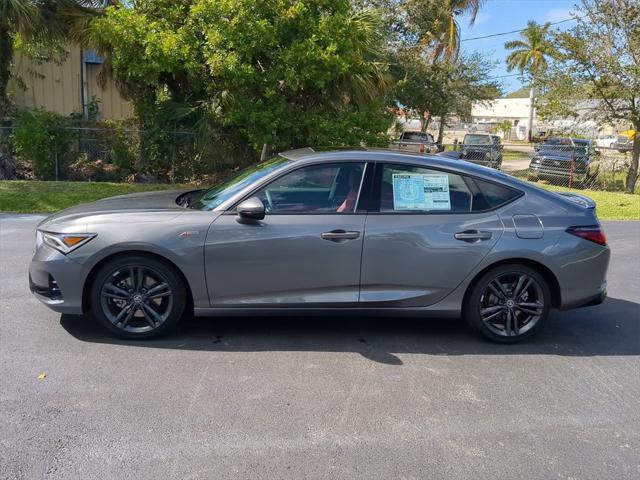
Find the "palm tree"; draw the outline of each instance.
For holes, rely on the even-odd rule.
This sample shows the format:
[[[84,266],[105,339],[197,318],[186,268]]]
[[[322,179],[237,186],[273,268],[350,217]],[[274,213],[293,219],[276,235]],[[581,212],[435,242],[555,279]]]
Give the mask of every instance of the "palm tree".
[[[105,7],[116,2],[112,0],[0,0],[0,121],[7,114],[8,104],[7,87],[11,74],[10,69],[14,51],[14,35],[19,34],[27,40],[31,39],[40,41],[59,40],[68,39],[81,42],[86,38],[90,21]]]
[[[433,56],[434,60],[456,61],[460,50],[460,25],[457,18],[462,15],[469,14],[469,24],[473,25],[482,4],[484,0],[444,0],[442,8],[444,8],[445,16],[436,35],[436,45],[433,51]]]
[[[528,130],[528,140],[532,141],[532,129],[536,79],[545,71],[548,65],[548,60],[556,56],[556,50],[550,38],[550,22],[540,25],[533,21],[529,21],[526,28],[521,33],[521,39],[505,42],[504,47],[512,52],[507,57],[507,70],[510,71],[517,69],[521,75],[528,74],[531,83],[530,94],[530,104]]]

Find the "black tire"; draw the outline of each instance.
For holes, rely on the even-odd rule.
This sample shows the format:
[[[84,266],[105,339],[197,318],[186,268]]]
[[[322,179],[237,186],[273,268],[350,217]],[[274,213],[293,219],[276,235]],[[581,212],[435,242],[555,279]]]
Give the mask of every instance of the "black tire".
[[[128,255],[117,257],[103,265],[94,277],[90,293],[90,304],[91,314],[101,326],[118,337],[128,339],[148,339],[163,335],[175,327],[183,316],[187,302],[187,294],[183,279],[173,266],[150,256],[140,255]]]
[[[529,338],[541,330],[548,320],[551,303],[551,295],[549,286],[541,274],[536,270],[525,265],[517,264],[505,264],[488,271],[473,284],[466,298],[463,310],[463,315],[469,324],[486,338],[497,343],[515,343]],[[504,296],[504,300],[494,293],[494,289]],[[501,285],[492,282],[498,278]],[[520,276],[525,279],[520,286]],[[518,285],[522,291],[516,292]],[[531,310],[527,313],[523,308]],[[482,312],[487,312],[483,318]],[[532,280],[530,285],[526,282]],[[535,311],[536,315],[530,314]]]

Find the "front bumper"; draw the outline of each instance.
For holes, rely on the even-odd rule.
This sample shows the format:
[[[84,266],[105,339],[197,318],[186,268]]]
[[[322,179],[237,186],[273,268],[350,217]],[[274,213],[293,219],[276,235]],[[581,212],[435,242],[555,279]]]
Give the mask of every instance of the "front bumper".
[[[587,177],[586,172],[581,172],[577,171],[571,172],[568,170],[561,168],[556,168],[544,166],[537,164],[531,164],[528,173],[530,177],[548,180],[562,180],[567,182],[571,179],[574,182],[578,182],[578,183],[586,181]]]
[[[29,281],[30,289],[36,298],[54,311],[65,314],[83,314],[82,303],[83,287],[87,274],[84,266],[46,245],[42,245],[36,251],[29,267]]]

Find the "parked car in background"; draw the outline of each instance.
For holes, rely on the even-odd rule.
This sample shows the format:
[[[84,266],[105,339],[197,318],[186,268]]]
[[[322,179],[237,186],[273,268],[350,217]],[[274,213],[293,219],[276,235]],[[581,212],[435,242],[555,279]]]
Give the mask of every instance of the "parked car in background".
[[[306,149],[288,152],[240,172],[232,179],[203,190],[150,192],[110,198],[64,210],[43,220],[37,228],[36,250],[29,269],[30,290],[53,311],[69,314],[90,313],[105,328],[122,338],[137,339],[153,337],[174,328],[184,314],[217,315],[347,314],[448,318],[463,315],[472,326],[492,341],[511,343],[528,338],[544,326],[553,307],[562,310],[601,303],[606,296],[606,275],[610,254],[591,199],[578,195],[549,192],[500,172],[445,157],[385,151],[352,150],[325,152]]]
[[[633,130],[628,130],[621,133],[617,138],[614,148],[618,149],[618,151],[622,153],[627,152],[633,150],[634,143],[636,136],[636,132]]]
[[[501,168],[503,158],[501,140],[499,136],[485,133],[472,133],[465,135],[462,144],[460,159],[462,159],[477,164],[497,169]]]
[[[389,148],[408,152],[423,153],[436,153],[441,150],[434,140],[433,136],[429,132],[413,131],[404,131],[401,135]]]
[[[615,135],[607,135],[598,138],[594,140],[594,143],[596,147],[603,148],[614,148],[617,142],[617,136]]]
[[[541,179],[568,186],[586,186],[597,178],[600,162],[600,154],[595,148],[593,141],[589,140],[560,137],[550,137],[546,142],[538,146],[530,163],[528,174],[528,179],[534,181]]]

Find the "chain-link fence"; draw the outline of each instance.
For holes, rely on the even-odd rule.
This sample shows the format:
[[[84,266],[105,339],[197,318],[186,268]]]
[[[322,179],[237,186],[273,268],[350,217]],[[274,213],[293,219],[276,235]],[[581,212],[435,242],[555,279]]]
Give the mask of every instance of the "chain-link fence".
[[[34,178],[46,180],[173,182],[195,183],[206,182],[235,168],[256,160],[257,154],[247,146],[243,146],[228,135],[212,134],[205,137],[189,131],[143,130],[131,129],[118,125],[112,128],[72,127],[56,127],[35,129],[12,127],[0,127],[0,140],[13,151],[14,176],[20,178]]]
[[[600,147],[589,140],[562,138],[549,140],[536,144],[502,144],[488,135],[484,143],[462,143],[440,145],[433,143],[407,142],[392,142],[390,148],[408,152],[433,153],[497,169],[521,179],[554,187],[611,191],[624,191],[632,159],[632,148],[628,145]],[[638,191],[637,178],[636,173],[636,191]]]

